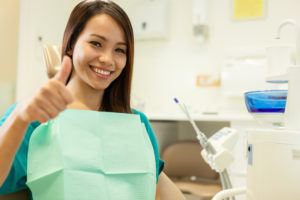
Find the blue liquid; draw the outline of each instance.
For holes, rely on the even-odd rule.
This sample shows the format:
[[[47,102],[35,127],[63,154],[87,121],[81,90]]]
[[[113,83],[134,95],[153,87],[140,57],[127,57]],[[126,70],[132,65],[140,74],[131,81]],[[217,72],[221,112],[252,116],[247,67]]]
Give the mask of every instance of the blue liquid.
[[[287,90],[270,90],[268,91],[261,91],[249,92],[245,93],[245,100],[248,111],[252,113],[284,113],[286,104],[287,94]]]
[[[281,109],[283,108],[276,108],[272,109],[266,108],[262,108],[258,109],[254,108],[249,108],[247,107],[249,112],[254,113],[259,113],[257,112],[265,113],[263,112],[268,113],[283,113],[285,112],[285,108]]]

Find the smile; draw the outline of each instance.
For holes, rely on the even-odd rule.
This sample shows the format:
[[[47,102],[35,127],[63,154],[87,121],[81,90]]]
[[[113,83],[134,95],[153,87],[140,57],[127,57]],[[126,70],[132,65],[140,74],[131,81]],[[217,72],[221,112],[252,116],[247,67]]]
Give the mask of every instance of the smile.
[[[104,70],[94,67],[91,66],[91,69],[99,75],[108,76],[113,72]]]

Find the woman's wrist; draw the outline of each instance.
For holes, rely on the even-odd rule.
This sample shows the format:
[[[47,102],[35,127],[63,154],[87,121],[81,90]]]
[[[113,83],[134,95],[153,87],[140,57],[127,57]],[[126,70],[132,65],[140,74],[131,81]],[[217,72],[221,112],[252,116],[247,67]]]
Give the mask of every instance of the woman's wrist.
[[[29,127],[27,126],[32,122],[30,121],[25,118],[24,117],[25,114],[22,112],[24,112],[22,108],[22,107],[23,106],[21,102],[20,104],[18,104],[16,108],[13,112],[12,114],[14,115],[15,119],[15,123],[16,123],[20,126],[22,127],[23,126]]]

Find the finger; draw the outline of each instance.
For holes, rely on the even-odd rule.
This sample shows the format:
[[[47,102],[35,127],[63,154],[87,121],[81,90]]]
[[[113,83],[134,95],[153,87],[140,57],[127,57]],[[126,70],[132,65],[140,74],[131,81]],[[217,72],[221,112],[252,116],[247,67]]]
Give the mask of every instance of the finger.
[[[50,116],[38,106],[34,106],[36,107],[31,111],[34,111],[34,118],[33,116],[34,121],[36,120],[42,123],[48,121],[50,118]],[[33,115],[31,114],[33,113],[29,114],[29,115]]]
[[[46,99],[45,98],[45,97],[38,96],[37,98],[36,96],[36,102],[37,106],[51,118],[52,118],[56,117],[59,112],[60,111],[56,109],[54,105],[53,105]]]
[[[60,97],[60,99],[62,99],[66,105],[71,103],[73,101],[73,97],[71,93],[66,87],[65,85],[59,84],[54,84],[55,87]]]
[[[72,62],[70,57],[68,56],[64,56],[61,66],[61,68],[59,72],[55,75],[54,79],[58,80],[62,83],[65,84],[71,72],[72,68]]]
[[[59,92],[61,96],[64,100],[67,105],[73,102],[73,97],[70,91],[66,88],[63,89],[65,90],[60,90]]]
[[[61,111],[65,109],[66,105],[66,103],[62,99],[59,93],[60,92],[51,92],[53,93],[47,92],[45,92],[41,94],[49,101],[50,105],[51,104],[57,109],[55,110]],[[53,89],[57,90],[56,88]]]
[[[39,111],[37,114],[37,121],[39,121],[41,123],[48,122],[46,121],[50,120],[50,116],[46,113],[43,111]]]
[[[66,86],[56,80],[50,80],[46,85],[41,88],[39,94],[35,97],[47,99],[46,100],[51,104],[58,110],[62,110],[65,108],[66,104],[62,98],[61,97],[60,93],[58,92],[58,88],[60,87],[64,87]]]

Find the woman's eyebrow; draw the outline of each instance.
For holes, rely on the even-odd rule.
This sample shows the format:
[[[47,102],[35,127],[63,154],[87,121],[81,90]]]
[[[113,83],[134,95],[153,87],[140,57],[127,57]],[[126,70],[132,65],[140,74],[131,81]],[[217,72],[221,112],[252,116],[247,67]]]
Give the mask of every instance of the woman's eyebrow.
[[[108,39],[103,36],[96,34],[90,34],[90,36],[98,37],[99,38],[103,40],[104,41],[108,41],[106,40]],[[118,45],[123,45],[127,46],[127,43],[125,42],[117,42]]]

